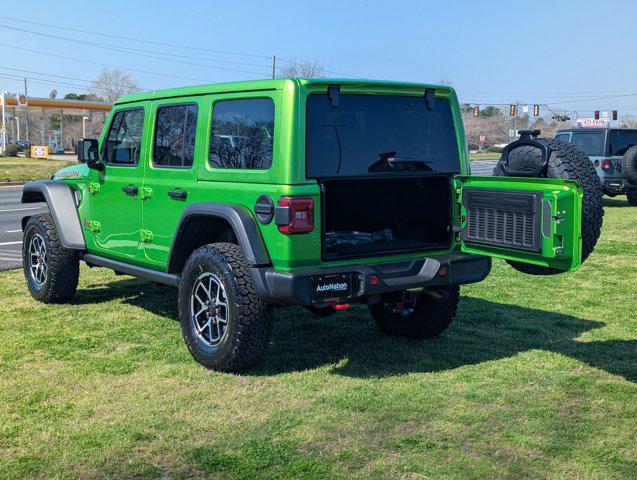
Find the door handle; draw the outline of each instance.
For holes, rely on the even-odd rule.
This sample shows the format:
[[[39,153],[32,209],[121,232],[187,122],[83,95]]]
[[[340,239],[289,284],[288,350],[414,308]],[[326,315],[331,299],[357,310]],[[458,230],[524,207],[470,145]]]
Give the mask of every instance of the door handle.
[[[167,195],[173,199],[185,200],[187,197],[187,192],[183,190],[168,190]]]
[[[122,187],[122,190],[126,195],[135,196],[137,195],[139,190],[138,187],[130,185],[128,186],[126,186]]]

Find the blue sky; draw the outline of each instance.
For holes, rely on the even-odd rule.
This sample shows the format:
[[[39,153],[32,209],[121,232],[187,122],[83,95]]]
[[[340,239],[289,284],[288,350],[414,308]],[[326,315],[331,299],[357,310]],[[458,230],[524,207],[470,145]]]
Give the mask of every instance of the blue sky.
[[[517,100],[530,103],[548,103],[554,108],[577,109],[581,115],[599,110],[618,108],[622,114],[637,114],[637,59],[637,37],[632,33],[637,23],[637,2],[599,1],[560,2],[556,0],[531,2],[499,1],[344,1],[338,2],[270,1],[126,1],[90,2],[63,0],[52,2],[24,0],[11,9],[4,8],[0,15],[24,20],[147,40],[255,55],[234,55],[172,48],[84,34],[2,19],[0,25],[88,41],[195,57],[183,61],[245,71],[249,73],[177,63],[70,42],[0,27],[0,76],[25,75],[32,79],[29,93],[44,96],[54,87],[62,94],[70,91],[81,92],[81,87],[60,84],[85,82],[22,72],[26,70],[90,80],[98,75],[102,66],[15,49],[8,45],[132,69],[191,78],[202,81],[131,72],[144,89],[268,77],[271,54],[284,59],[301,58],[318,60],[331,71],[360,77],[434,83],[448,78],[465,102],[508,103]],[[21,84],[17,79],[0,78],[2,88],[17,92]],[[209,62],[210,59],[253,64]],[[583,99],[614,96],[597,100]]]

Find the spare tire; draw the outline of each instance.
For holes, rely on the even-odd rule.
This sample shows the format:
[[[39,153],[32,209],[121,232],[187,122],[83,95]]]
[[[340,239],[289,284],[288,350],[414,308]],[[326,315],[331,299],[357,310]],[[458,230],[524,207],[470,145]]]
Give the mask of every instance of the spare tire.
[[[602,202],[603,194],[601,184],[594,167],[588,156],[576,146],[559,140],[551,139],[541,139],[552,150],[547,167],[542,176],[547,178],[570,179],[577,180],[583,190],[582,211],[582,263],[594,249],[600,234],[603,218],[603,209]],[[536,172],[542,160],[542,152],[536,147],[526,145],[512,149],[509,153],[507,163],[510,171]],[[524,273],[538,275],[562,274],[563,270],[511,261],[507,261],[513,268]],[[498,163],[494,170],[493,175],[498,176],[506,175]]]
[[[625,153],[621,161],[622,172],[624,176],[632,182],[637,184],[637,146],[631,146]]]

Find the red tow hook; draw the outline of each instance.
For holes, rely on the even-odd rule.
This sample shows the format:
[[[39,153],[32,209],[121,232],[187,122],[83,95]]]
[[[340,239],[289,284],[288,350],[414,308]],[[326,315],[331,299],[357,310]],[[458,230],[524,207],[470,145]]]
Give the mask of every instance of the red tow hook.
[[[347,310],[350,306],[350,304],[348,303],[339,303],[333,302],[331,305],[335,310],[340,311]]]

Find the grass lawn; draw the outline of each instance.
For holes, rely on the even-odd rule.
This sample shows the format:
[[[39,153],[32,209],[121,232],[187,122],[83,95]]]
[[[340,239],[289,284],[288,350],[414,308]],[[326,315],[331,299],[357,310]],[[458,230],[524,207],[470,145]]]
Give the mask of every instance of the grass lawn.
[[[60,169],[78,163],[56,160],[49,160],[35,159],[20,157],[0,157],[0,182],[17,182],[46,179],[52,174]]]
[[[470,159],[471,161],[482,160],[498,160],[502,154],[498,153],[471,153],[470,155]]]
[[[418,479],[439,478],[628,479],[637,474],[637,211],[620,198],[607,201],[604,229],[598,249],[577,273],[546,277],[525,276],[497,260],[491,276],[483,283],[464,287],[458,316],[451,328],[435,341],[413,341],[381,335],[362,305],[329,319],[319,319],[296,307],[275,312],[272,342],[262,367],[242,375],[214,373],[199,366],[187,354],[176,317],[176,290],[117,276],[103,269],[83,269],[79,291],[71,305],[45,306],[30,299],[21,271],[0,273],[0,478],[267,478]]]

